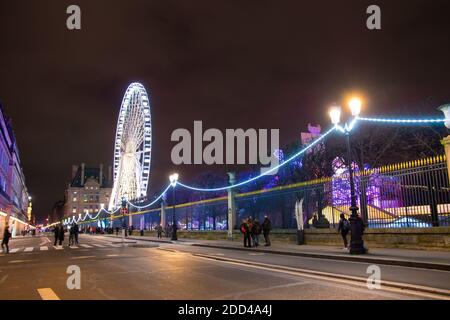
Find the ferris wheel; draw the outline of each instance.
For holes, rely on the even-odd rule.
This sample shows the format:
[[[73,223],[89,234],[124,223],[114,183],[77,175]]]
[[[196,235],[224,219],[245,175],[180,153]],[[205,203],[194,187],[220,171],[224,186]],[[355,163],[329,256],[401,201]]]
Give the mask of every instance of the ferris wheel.
[[[117,125],[114,149],[114,183],[109,205],[110,210],[117,207],[123,197],[130,201],[146,196],[149,181],[151,158],[152,132],[151,121],[150,102],[146,91],[143,85],[139,83],[131,83],[128,87],[123,98],[121,106]]]

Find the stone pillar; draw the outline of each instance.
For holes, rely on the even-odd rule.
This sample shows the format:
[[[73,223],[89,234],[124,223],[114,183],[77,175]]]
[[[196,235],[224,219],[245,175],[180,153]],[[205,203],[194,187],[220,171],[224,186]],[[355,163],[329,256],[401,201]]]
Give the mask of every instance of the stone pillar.
[[[131,227],[133,225],[133,221],[131,212],[129,209],[128,216],[129,214],[128,218],[129,222],[128,220],[128,227]],[[131,206],[130,207],[131,209]]]
[[[446,158],[448,174],[449,181],[450,183],[450,135],[446,137],[441,141],[444,147]]]
[[[448,174],[449,182],[450,180],[450,135],[446,137],[441,141],[444,147],[446,157]],[[450,129],[450,104],[446,104],[438,108],[439,110],[443,112],[446,120],[445,122],[445,126],[449,129]]]
[[[229,240],[233,240],[233,230],[236,223],[236,214],[235,195],[235,191],[232,189],[228,189],[228,228],[227,239]],[[229,177],[229,181],[230,185],[235,184],[236,180],[235,177],[235,173],[231,172],[227,173]]]
[[[161,215],[160,224],[164,229],[166,225],[166,204],[164,198],[161,203]]]

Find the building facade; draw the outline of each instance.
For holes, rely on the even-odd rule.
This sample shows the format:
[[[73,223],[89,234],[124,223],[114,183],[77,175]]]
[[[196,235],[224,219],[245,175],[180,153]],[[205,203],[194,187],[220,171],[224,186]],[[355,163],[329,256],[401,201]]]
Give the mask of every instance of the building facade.
[[[108,206],[112,190],[112,167],[108,168],[106,173],[102,164],[98,167],[87,167],[83,162],[80,166],[74,165],[72,168],[72,179],[67,188],[65,196],[64,217],[71,217],[75,216],[77,219],[81,214],[84,218],[84,213],[97,213],[102,207],[107,208]]]
[[[24,174],[21,165],[18,147],[16,141],[12,128],[11,119],[7,117],[1,104],[0,105],[0,233],[2,237],[5,225],[8,225],[13,236],[20,234],[21,231],[29,228],[28,221],[28,210],[30,198],[26,187]]]

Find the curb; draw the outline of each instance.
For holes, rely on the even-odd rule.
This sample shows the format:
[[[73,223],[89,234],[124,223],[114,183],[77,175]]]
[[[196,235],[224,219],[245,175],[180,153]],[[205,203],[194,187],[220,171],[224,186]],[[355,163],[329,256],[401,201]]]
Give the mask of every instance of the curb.
[[[252,249],[252,251],[257,252],[267,253],[280,255],[297,256],[302,257],[345,261],[369,263],[385,265],[419,268],[424,269],[429,269],[445,271],[450,271],[450,265],[446,264],[442,264],[429,262],[425,262],[401,260],[393,260],[380,258],[376,258],[362,257],[335,255],[330,254],[308,253],[284,251],[279,251],[263,249]],[[251,251],[247,249],[240,247],[234,247],[193,243],[192,246],[206,247],[211,248],[224,249],[228,250]]]
[[[304,257],[311,258],[346,261],[377,264],[384,265],[407,267],[425,269],[445,271],[450,271],[450,264],[444,264],[428,262],[401,260],[395,260],[363,256],[348,256],[328,254],[312,253],[296,252],[261,249],[252,248],[251,250],[241,247],[236,247],[207,244],[197,243],[190,243],[190,245],[194,246],[229,250],[248,251],[282,255]],[[141,239],[133,237],[128,239],[144,241],[175,244],[184,242],[179,240],[178,242],[167,240],[145,239]]]

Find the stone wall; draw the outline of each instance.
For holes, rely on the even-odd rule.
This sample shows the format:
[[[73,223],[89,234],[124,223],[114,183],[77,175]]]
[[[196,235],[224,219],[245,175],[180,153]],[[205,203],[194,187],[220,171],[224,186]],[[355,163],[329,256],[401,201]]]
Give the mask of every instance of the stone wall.
[[[367,229],[364,234],[364,240],[368,248],[372,247],[397,248],[422,249],[433,249],[450,250],[450,227],[437,227],[435,228],[409,228],[387,229]],[[319,245],[342,246],[342,240],[340,234],[334,229],[305,229],[305,240],[306,244],[315,245]],[[181,239],[186,238],[208,240],[227,240],[227,231],[187,231],[179,230],[177,236]],[[297,244],[296,230],[273,230],[271,233],[271,240],[275,243],[286,243]],[[236,241],[242,240],[242,235],[237,229],[234,235]],[[156,236],[156,231],[145,231],[145,236]],[[139,235],[139,231],[135,231],[133,235]],[[349,233],[348,239],[351,239]]]

